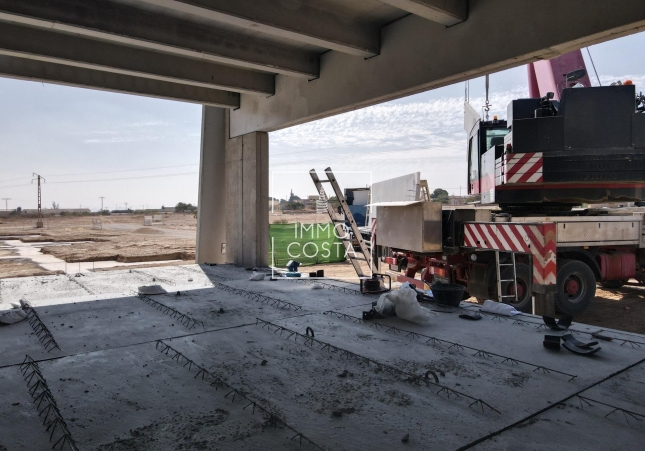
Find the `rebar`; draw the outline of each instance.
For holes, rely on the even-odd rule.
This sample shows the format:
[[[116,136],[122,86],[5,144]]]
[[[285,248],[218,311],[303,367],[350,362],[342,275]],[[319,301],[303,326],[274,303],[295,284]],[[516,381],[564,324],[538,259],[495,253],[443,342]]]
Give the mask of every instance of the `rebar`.
[[[574,380],[577,376],[528,362],[480,349],[447,340],[438,338],[388,325],[381,324],[374,321],[365,321],[361,318],[334,311],[326,311],[322,314],[333,316],[337,318],[350,320],[356,323],[366,323],[378,330],[379,326],[387,332],[403,334],[405,338],[411,338],[415,339],[419,338],[426,339],[425,344],[440,345],[448,345],[448,349],[456,349],[460,351],[468,350],[474,352],[473,356],[485,358],[496,358],[501,359],[501,363],[509,362],[514,365],[519,364],[523,364],[534,368],[533,372],[542,371],[544,374],[555,373],[568,377],[570,381]]]
[[[44,346],[48,353],[55,349],[61,349],[55,340],[51,332],[42,321],[34,308],[27,304],[22,308],[28,312],[28,313],[26,318],[39,340]]]
[[[290,302],[267,296],[258,293],[236,288],[231,287],[222,283],[218,283],[215,287],[221,290],[240,295],[252,300],[258,301],[271,306],[279,308],[292,308],[296,311],[302,310],[301,306]]]
[[[175,360],[190,371],[197,370],[193,378],[200,378],[207,381],[218,391],[221,387],[229,392],[223,397],[228,398],[230,395],[232,403],[237,398],[244,400],[245,402],[243,410],[252,407],[252,415],[257,410],[264,414],[267,420],[266,424],[275,427],[279,425],[287,429],[296,434],[293,438],[299,437],[301,446],[303,440],[320,450],[325,449],[315,443],[293,427],[288,424],[276,414],[264,407],[252,398],[246,393],[232,386],[226,381],[189,358],[179,351],[166,343],[162,340],[157,340],[156,345],[156,349],[160,349],[160,352],[171,357],[171,360]]]
[[[75,276],[74,276],[67,274],[67,278],[72,282],[76,284],[89,294],[95,294],[95,293],[82,284],[75,278],[82,274],[80,272]]]
[[[584,409],[585,406],[589,407],[593,407],[595,405],[593,403],[601,405],[613,409],[603,417],[606,418],[617,412],[622,413],[627,423],[629,424],[629,418],[639,421],[645,418],[645,414],[642,414],[609,404],[593,399],[582,396],[579,394],[576,396],[580,403],[580,408]]]
[[[519,315],[512,317],[508,317],[494,313],[486,312],[479,310],[480,314],[490,317],[494,320],[499,322],[506,321],[512,321],[512,324],[517,325],[526,325],[533,326],[538,330],[544,329],[547,330],[549,329],[546,324],[533,321],[526,320],[519,317],[524,315]],[[612,336],[610,341],[614,341],[620,343],[620,346],[629,345],[635,349],[645,346],[645,342],[643,342]],[[591,332],[572,328],[568,328],[566,331],[573,334],[583,334],[591,336],[598,333],[602,332],[602,330]],[[469,309],[460,308],[463,310],[470,311]]]
[[[132,269],[131,271],[145,276],[148,277],[152,278],[152,281],[158,281],[169,285],[173,285],[175,283],[174,282],[148,273],[144,271],[135,269]]]
[[[26,355],[20,369],[27,384],[28,390],[37,408],[39,417],[44,416],[43,426],[46,426],[46,432],[49,432],[49,442],[54,441],[52,449],[63,449],[67,446],[70,451],[79,451],[66,423],[47,384],[46,380],[42,374],[38,365],[30,356]]]
[[[317,284],[322,285],[324,288],[349,294],[361,294],[360,290],[355,289],[331,284],[323,282],[316,280],[309,280],[306,278],[282,278],[278,280],[285,280],[299,283],[310,284],[308,285]]]
[[[286,334],[285,339],[289,340],[293,336],[295,343],[300,338],[303,345],[313,348],[315,345],[319,346],[319,350],[325,350],[331,353],[336,354],[341,358],[352,359],[370,365],[374,365],[382,370],[386,370],[398,376],[404,376],[406,381],[418,385],[424,384],[429,387],[440,388],[434,394],[445,394],[449,400],[452,396],[458,399],[463,398],[471,401],[469,407],[475,406],[480,407],[483,414],[487,408],[498,414],[502,414],[499,411],[483,400],[453,389],[436,382],[433,382],[423,375],[416,375],[402,370],[393,366],[379,362],[370,358],[319,340],[311,336],[308,336],[262,319],[256,317],[256,325],[261,324],[263,329],[272,330],[280,335]]]
[[[215,277],[220,279],[223,281],[228,281],[233,280],[235,279],[229,277],[211,273],[205,273],[207,272],[202,270],[202,271],[187,267],[182,266],[182,268],[194,273],[206,275],[208,277]]]
[[[192,330],[196,325],[200,325],[203,327],[205,327],[203,322],[195,319],[185,314],[180,312],[173,308],[159,302],[153,299],[148,296],[139,294],[138,297],[139,299],[161,311],[163,313],[168,315],[172,318],[176,319],[182,324],[190,330]]]

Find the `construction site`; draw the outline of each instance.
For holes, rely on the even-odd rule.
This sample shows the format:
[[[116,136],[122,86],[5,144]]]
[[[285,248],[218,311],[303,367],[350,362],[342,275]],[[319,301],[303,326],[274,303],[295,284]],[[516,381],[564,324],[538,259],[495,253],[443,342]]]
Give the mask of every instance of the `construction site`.
[[[601,47],[615,40],[628,48],[645,28],[645,5],[637,0],[624,0],[619,8],[609,2],[480,0],[306,0],[257,2],[253,0],[37,0],[0,2],[0,76],[41,87],[56,85],[125,94],[71,116],[63,98],[40,108],[55,126],[34,118],[29,139],[1,138],[0,196],[4,203],[0,223],[0,450],[427,450],[642,449],[645,432],[645,104],[637,71],[628,77],[600,77],[592,52],[609,62],[618,47]],[[84,132],[83,114],[107,123],[133,107],[125,98],[142,96],[200,106],[199,165],[189,164],[189,130],[145,114],[127,126],[90,129],[83,154],[59,150],[52,136],[70,140]],[[389,121],[383,109],[366,120],[354,115],[386,103],[427,118],[410,98],[459,87],[458,106],[438,98],[442,116],[417,128]],[[114,169],[105,162],[134,165],[136,148],[148,146],[156,157],[145,169]],[[336,143],[359,140],[395,150],[350,152]],[[32,138],[52,142],[52,150],[34,154]],[[177,108],[178,124],[196,120]],[[49,164],[54,153],[64,154],[62,167]],[[118,195],[132,202],[103,208]],[[360,157],[377,155],[377,170]],[[60,125],[74,116],[79,123],[66,130]],[[111,152],[86,152],[98,142]],[[174,177],[194,177],[196,184],[174,182]],[[509,90],[511,80],[520,80],[522,90]],[[342,115],[343,127],[325,120]],[[89,196],[101,207],[82,207]],[[630,49],[622,59],[639,60]],[[26,175],[23,159],[35,167]],[[186,160],[166,160],[168,152]]]

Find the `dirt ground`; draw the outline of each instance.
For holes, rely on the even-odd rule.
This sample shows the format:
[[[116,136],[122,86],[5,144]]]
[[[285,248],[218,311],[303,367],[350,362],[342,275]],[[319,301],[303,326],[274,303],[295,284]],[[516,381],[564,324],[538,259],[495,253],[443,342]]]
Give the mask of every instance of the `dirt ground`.
[[[62,273],[62,271],[50,271],[43,268],[29,259],[21,258],[16,258],[14,259],[4,259],[0,260],[0,279],[5,278],[33,276],[42,276]]]
[[[58,217],[45,219],[45,229],[35,229],[35,219],[2,219],[0,226],[0,239],[16,238],[28,243],[45,242],[74,243],[70,245],[48,246],[42,251],[68,262],[87,262],[105,260],[114,260],[120,262],[142,262],[135,267],[158,266],[155,261],[179,259],[183,261],[168,264],[194,264],[195,248],[196,220],[193,215],[171,214],[163,216],[162,223],[154,226],[143,226],[143,215],[114,215],[101,218],[103,228],[98,230],[92,228],[92,217]],[[625,287],[608,290],[598,287],[595,300],[589,310],[574,320],[604,328],[611,328],[645,334],[645,287]],[[0,278],[53,274],[57,271],[47,271],[27,258],[19,257],[0,240]],[[312,272],[323,268],[326,277],[358,282],[352,264],[345,262],[323,265],[300,267],[301,272]],[[312,223],[325,221],[327,216],[310,213],[288,214],[274,213],[270,215],[270,223]],[[120,269],[116,267],[101,270]]]
[[[116,215],[101,217],[102,227],[93,226],[93,216],[70,216],[46,218],[42,229],[35,229],[35,219],[3,218],[0,224],[0,239],[18,239],[24,243],[61,243],[61,245],[48,245],[40,250],[44,254],[49,254],[68,263],[83,262],[114,261],[126,263],[177,260],[195,262],[196,220],[191,214],[168,214],[162,216],[162,223],[151,226],[143,226],[143,215]],[[55,273],[17,256],[15,250],[6,249],[6,243],[0,242],[0,257],[16,256],[16,258],[1,258],[0,277],[30,276]]]

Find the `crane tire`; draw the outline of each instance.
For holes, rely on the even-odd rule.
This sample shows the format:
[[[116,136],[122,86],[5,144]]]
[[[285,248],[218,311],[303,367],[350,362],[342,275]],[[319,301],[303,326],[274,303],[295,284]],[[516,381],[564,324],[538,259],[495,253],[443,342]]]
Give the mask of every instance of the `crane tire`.
[[[557,282],[557,293],[555,298],[556,306],[563,312],[572,315],[580,314],[587,310],[591,304],[595,296],[596,288],[596,281],[594,273],[589,266],[582,262],[577,260],[572,260],[558,259]]]

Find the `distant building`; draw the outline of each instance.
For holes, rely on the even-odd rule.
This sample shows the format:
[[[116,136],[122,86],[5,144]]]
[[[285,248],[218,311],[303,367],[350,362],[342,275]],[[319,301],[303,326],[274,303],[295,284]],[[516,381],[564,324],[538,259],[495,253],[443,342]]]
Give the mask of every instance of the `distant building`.
[[[448,205],[452,205],[457,206],[466,205],[467,196],[449,196],[449,200]]]
[[[49,215],[72,214],[76,214],[91,213],[91,210],[88,208],[55,208],[57,209],[50,208],[48,209],[43,207],[42,212],[43,215]],[[28,214],[37,214],[39,210],[35,209],[23,209],[21,213]]]

